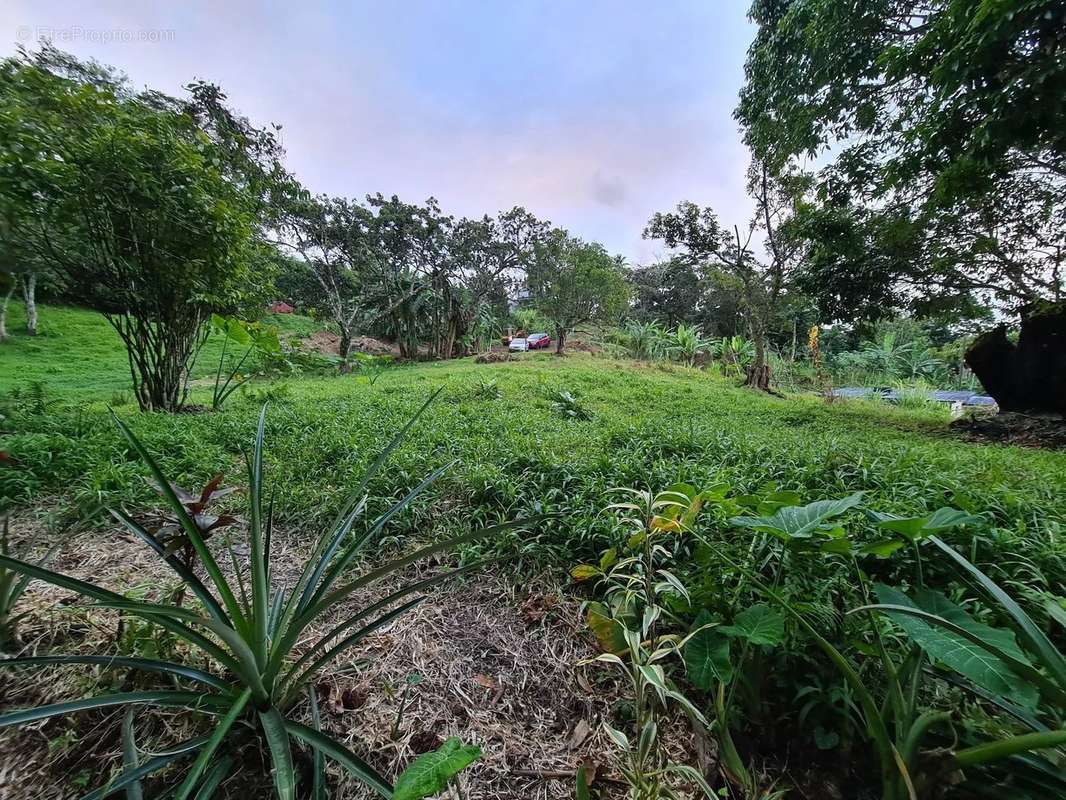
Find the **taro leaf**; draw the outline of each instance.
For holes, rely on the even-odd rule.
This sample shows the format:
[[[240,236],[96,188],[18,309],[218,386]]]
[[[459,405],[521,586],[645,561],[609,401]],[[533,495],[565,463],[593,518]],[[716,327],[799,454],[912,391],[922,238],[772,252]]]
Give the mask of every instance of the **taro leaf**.
[[[212,314],[211,319],[211,325],[216,331],[230,339],[230,340],[242,345],[247,345],[251,344],[252,340],[246,325],[240,320],[233,317],[223,317],[217,314]]]
[[[933,658],[993,694],[1006,697],[1026,708],[1034,708],[1038,698],[1037,689],[1012,671],[1001,659],[970,641],[943,628],[904,614],[885,611],[887,615]],[[972,633],[1018,661],[1029,664],[1029,659],[1017,645],[1014,634],[1011,630],[993,628],[975,620],[965,611],[952,603],[941,593],[930,590],[917,591],[913,600],[897,590],[882,584],[875,584],[875,593],[882,604],[912,607],[942,617],[955,625]]]
[[[894,538],[881,539],[864,545],[860,548],[860,553],[868,555],[873,555],[882,558],[888,557],[905,545],[904,540],[895,536]]]
[[[780,644],[784,641],[785,627],[785,618],[783,613],[774,610],[766,604],[757,604],[737,614],[733,625],[717,628],[722,633],[735,638],[745,639],[753,645],[762,645],[771,646]]]
[[[950,507],[943,507],[926,516],[904,518],[875,512],[871,514],[880,527],[898,534],[913,542],[931,534],[959,526],[977,524],[983,522],[982,518]]]
[[[476,746],[464,746],[459,737],[451,737],[438,750],[417,757],[398,778],[392,796],[393,800],[418,800],[442,792],[454,776],[481,756],[481,749]]]
[[[779,508],[775,513],[769,516],[749,517],[734,517],[730,521],[734,526],[750,528],[776,536],[786,541],[798,538],[809,538],[816,532],[824,529],[826,520],[840,515],[862,502],[863,492],[857,492],[842,499],[816,501],[804,506],[787,506]]]
[[[618,653],[625,651],[627,647],[622,624],[612,618],[606,606],[599,602],[589,603],[586,615],[587,621],[595,636],[603,652]]]
[[[685,646],[683,655],[689,680],[696,687],[705,691],[712,691],[717,683],[728,683],[732,677],[732,666],[730,660],[730,643],[728,637],[713,628],[704,628],[694,633]],[[697,627],[703,623],[697,618]]]
[[[759,499],[756,509],[757,514],[762,515],[769,515],[774,513],[782,507],[797,506],[802,502],[802,498],[797,492],[791,491],[780,491],[768,494]]]

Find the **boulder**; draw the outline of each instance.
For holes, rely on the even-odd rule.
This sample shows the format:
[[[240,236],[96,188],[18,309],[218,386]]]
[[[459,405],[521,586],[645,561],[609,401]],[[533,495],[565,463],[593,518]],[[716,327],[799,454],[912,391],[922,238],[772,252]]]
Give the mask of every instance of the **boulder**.
[[[1002,325],[979,336],[965,354],[966,362],[988,392],[996,401],[1002,412],[1049,413],[1066,416],[1066,302],[1030,308],[1023,313],[1017,345],[1009,340],[1006,326]]]

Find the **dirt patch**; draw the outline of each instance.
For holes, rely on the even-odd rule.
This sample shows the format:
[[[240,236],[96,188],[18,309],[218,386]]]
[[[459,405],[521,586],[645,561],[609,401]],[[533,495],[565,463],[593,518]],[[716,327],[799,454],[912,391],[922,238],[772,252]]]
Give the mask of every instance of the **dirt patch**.
[[[319,331],[301,340],[299,346],[302,351],[337,356],[340,338],[337,334],[326,331]],[[361,352],[373,355],[389,355],[395,357],[399,357],[399,349],[394,345],[382,340],[366,336],[361,336],[352,338],[351,347],[352,352]]]
[[[506,362],[512,360],[509,352],[502,352],[493,350],[481,354],[475,357],[474,362],[480,364],[486,364]]]
[[[951,422],[952,430],[967,440],[985,443],[997,443],[1028,447],[1061,450],[1066,449],[1066,419],[1055,415],[1032,415],[1014,412],[1009,412],[992,415],[970,414]]]

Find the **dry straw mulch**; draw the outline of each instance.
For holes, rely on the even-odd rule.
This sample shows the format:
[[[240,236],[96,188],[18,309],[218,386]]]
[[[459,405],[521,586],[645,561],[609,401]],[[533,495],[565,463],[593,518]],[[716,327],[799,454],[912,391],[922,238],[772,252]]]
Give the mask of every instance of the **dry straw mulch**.
[[[481,746],[485,756],[462,776],[464,798],[523,800],[573,797],[573,772],[585,758],[598,766],[605,797],[622,796],[610,777],[613,752],[601,726],[625,690],[609,667],[578,664],[596,653],[579,617],[579,604],[542,579],[516,585],[498,571],[440,587],[425,602],[343,655],[316,681],[324,727],[388,776],[396,776],[417,754],[433,749],[451,735]],[[0,732],[0,796],[6,800],[73,798],[104,782],[120,768],[120,709],[54,719]],[[118,636],[150,648],[155,640],[144,631],[121,629],[115,612],[91,607],[71,593],[37,583],[22,601],[31,613],[20,627],[25,653],[115,653]],[[56,569],[144,599],[163,599],[175,585],[173,576],[151,551],[121,532],[94,530],[67,540],[52,565]],[[0,708],[9,709],[152,685],[121,672],[76,666],[46,669],[0,670]],[[196,734],[200,721],[185,712],[140,708],[137,719],[138,742],[143,751],[154,752]],[[226,797],[271,797],[270,789],[253,776],[265,774],[254,746],[246,757],[245,771],[226,785]],[[294,581],[308,546],[278,536],[274,560],[282,583]],[[331,765],[331,798],[349,800],[373,795]],[[393,735],[399,707],[411,674],[422,679],[410,687],[402,723]],[[12,532],[23,538],[37,521],[25,516],[12,522]],[[447,567],[431,563],[405,575],[408,581]],[[342,620],[345,608],[333,620],[323,620],[320,631]],[[670,745],[682,757],[686,748],[679,740]],[[368,598],[352,599],[352,611]]]

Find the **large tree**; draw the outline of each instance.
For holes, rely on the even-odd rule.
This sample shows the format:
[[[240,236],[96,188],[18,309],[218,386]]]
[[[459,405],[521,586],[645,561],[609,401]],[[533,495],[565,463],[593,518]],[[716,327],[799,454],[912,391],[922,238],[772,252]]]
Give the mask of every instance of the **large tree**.
[[[753,151],[774,173],[811,156],[821,161],[820,181],[797,216],[797,231],[810,249],[807,285],[835,317],[876,313],[906,305],[972,305],[975,300],[1018,310],[1036,300],[1063,297],[1066,243],[1066,5],[1057,0],[994,3],[971,0],[870,0],[755,0],[749,13],[760,29],[747,57],[747,78],[737,113]]]
[[[554,229],[535,244],[534,255],[527,267],[527,285],[533,306],[553,324],[556,341],[556,354],[563,354],[567,337],[580,325],[596,321],[610,321],[625,307],[627,292],[621,260],[613,257],[599,244],[585,242],[570,236],[562,229]]]
[[[260,280],[252,271],[260,244],[258,236],[284,174],[279,165],[280,150],[273,132],[257,129],[228,109],[219,88],[205,83],[190,84],[186,98],[133,90],[123,76],[93,63],[83,63],[47,46],[34,55],[22,51],[0,65],[0,218],[14,249],[29,252],[62,273],[80,299],[103,313],[126,345],[135,394],[142,409],[178,410],[187,396],[189,367],[206,336],[206,322],[212,312],[237,310]]]

